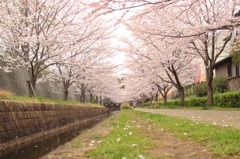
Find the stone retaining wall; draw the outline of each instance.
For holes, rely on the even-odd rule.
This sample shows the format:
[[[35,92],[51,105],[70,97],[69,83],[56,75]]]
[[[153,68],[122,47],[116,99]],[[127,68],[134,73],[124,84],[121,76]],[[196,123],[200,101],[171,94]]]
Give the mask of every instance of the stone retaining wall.
[[[32,103],[13,102],[5,101],[0,101],[0,156],[10,150],[16,147],[28,144],[35,142],[40,139],[49,137],[60,132],[63,132],[81,124],[87,124],[91,120],[108,114],[108,110],[103,107],[94,107],[80,106],[66,105],[54,104]]]

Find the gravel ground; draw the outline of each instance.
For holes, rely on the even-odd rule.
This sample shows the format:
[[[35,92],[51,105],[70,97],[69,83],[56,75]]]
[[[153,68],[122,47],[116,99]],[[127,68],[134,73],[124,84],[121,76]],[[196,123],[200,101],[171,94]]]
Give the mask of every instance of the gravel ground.
[[[223,111],[205,110],[179,110],[161,109],[147,109],[137,108],[136,110],[147,112],[163,114],[172,116],[176,116],[190,119],[196,121],[200,122],[209,123],[226,127],[228,126],[240,129],[240,111]]]

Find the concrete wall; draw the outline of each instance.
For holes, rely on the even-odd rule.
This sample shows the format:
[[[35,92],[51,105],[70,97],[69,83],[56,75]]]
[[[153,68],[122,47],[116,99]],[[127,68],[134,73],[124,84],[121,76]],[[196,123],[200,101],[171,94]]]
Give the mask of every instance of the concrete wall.
[[[24,95],[28,94],[28,88],[27,83],[28,79],[28,75],[27,71],[23,70],[24,69],[15,70],[12,72],[7,73],[0,69],[0,89],[3,89],[8,90],[18,95]]]
[[[76,126],[83,124],[95,118],[108,115],[108,110],[104,107],[90,107],[82,106],[64,105],[54,104],[32,103],[13,102],[7,101],[0,101],[0,156],[21,146],[27,145],[43,139],[43,138],[47,138],[60,132],[66,131]]]
[[[28,95],[29,93],[29,88],[27,81],[29,81],[28,73],[27,70],[24,69],[20,69],[14,70],[11,72],[7,73],[0,69],[0,89],[8,90],[17,95]],[[62,83],[52,83],[46,82],[44,83],[37,83],[36,88],[36,94],[37,96],[41,96],[46,98],[57,99],[63,99],[63,88],[61,84]],[[69,100],[74,100],[78,101],[78,98],[80,97],[75,96],[72,90],[69,90]],[[0,66],[4,66],[3,62],[0,62]],[[61,90],[59,91],[52,91],[55,90]],[[54,87],[54,89],[53,88],[51,87]]]

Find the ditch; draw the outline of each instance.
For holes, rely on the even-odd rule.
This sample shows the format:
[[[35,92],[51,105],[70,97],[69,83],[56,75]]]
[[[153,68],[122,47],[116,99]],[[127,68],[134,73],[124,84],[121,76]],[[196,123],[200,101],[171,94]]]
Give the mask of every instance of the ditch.
[[[60,134],[58,134],[50,138],[45,139],[40,142],[39,142],[32,144],[20,149],[16,149],[16,150],[9,153],[0,157],[2,159],[37,159],[46,154],[57,148],[57,147],[66,143],[78,136],[81,132],[83,130],[90,128],[105,119],[105,117],[100,119],[98,118],[91,121],[86,125],[85,126],[81,126]]]

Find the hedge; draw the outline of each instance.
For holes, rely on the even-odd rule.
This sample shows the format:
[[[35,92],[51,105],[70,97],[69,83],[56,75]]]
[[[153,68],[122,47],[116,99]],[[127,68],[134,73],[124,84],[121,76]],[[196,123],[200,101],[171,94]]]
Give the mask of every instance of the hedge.
[[[229,92],[222,94],[218,94],[214,96],[214,100],[215,104],[214,105],[221,107],[227,107],[240,108],[240,91],[236,92]]]
[[[219,94],[214,95],[214,105],[216,106],[223,107],[227,107],[240,108],[240,91],[236,91],[238,92],[230,92]],[[193,97],[191,98],[185,99],[185,106],[190,107],[205,107],[207,104],[207,97]],[[180,105],[180,104],[179,100],[172,100],[167,103],[170,105]]]
[[[194,97],[196,98],[191,98],[186,102],[186,106],[197,106],[202,107],[206,106],[207,102],[207,97]]]

